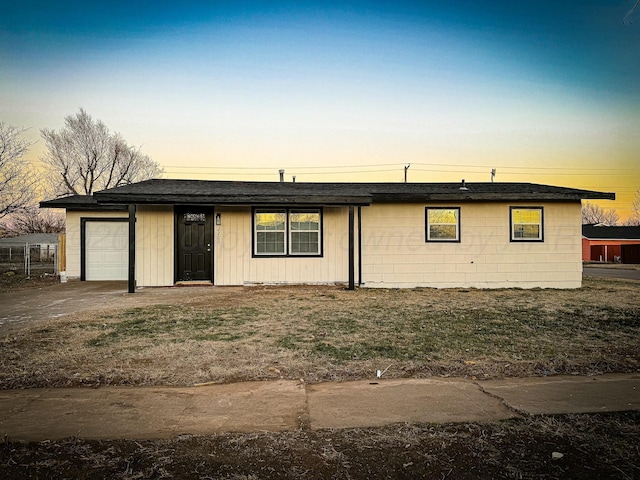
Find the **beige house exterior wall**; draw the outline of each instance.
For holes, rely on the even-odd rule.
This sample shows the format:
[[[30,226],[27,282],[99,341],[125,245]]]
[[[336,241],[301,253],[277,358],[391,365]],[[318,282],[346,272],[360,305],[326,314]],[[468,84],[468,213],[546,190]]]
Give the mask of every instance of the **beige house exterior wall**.
[[[214,226],[214,284],[219,285],[284,284],[331,284],[348,282],[348,208],[323,208],[323,257],[252,257],[252,210],[248,207],[218,207],[215,212],[221,214],[221,226]]]
[[[175,254],[174,245],[174,211],[173,206],[148,205],[141,205],[137,207],[136,238],[136,275],[137,287],[169,286],[174,284],[174,258]]]
[[[580,203],[523,202],[469,203],[448,203],[428,204],[428,206],[460,207],[460,243],[425,242],[425,203],[375,204],[362,208],[362,286],[392,288],[401,287],[552,288],[579,288],[582,278]],[[215,212],[221,214],[221,225],[214,225],[213,237],[214,249],[214,284],[220,286],[266,284],[343,284],[348,282],[348,207],[323,207],[323,257],[282,257],[264,258],[252,256],[252,211],[250,207],[216,207]],[[142,287],[174,285],[174,210],[172,206],[138,206],[136,228],[136,283]],[[544,210],[544,242],[510,242],[509,206],[541,206]],[[128,218],[128,212],[84,211],[67,211],[67,277],[80,278],[80,217]],[[355,224],[355,280],[358,281],[358,240],[356,207]]]
[[[88,211],[71,211],[67,210],[66,215],[66,269],[67,277],[72,279],[81,277],[81,264],[80,260],[81,248],[81,240],[80,236],[81,224],[81,218],[128,218],[128,212]]]
[[[440,288],[459,287],[494,288],[512,287],[531,288],[579,288],[582,280],[580,203],[531,203],[515,202],[511,203],[437,203],[428,206],[460,207],[460,243],[434,243],[425,241],[425,204],[375,204],[362,209],[363,250],[362,257],[364,287],[416,287],[420,286]],[[510,242],[510,206],[542,206],[544,210],[544,242]]]

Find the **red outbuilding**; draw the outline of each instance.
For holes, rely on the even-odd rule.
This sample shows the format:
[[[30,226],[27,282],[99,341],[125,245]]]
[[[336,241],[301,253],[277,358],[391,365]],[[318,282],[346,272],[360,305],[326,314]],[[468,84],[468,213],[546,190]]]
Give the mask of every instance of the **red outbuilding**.
[[[640,226],[608,226],[600,224],[582,226],[582,257],[583,261],[622,263],[631,264],[640,264]]]

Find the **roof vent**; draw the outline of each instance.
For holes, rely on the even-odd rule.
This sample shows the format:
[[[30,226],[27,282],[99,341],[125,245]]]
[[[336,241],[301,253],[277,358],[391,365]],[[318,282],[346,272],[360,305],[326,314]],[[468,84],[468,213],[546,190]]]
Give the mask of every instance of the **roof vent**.
[[[462,179],[462,183],[460,188],[458,189],[463,190],[470,190],[466,187],[465,183],[465,179]]]
[[[285,170],[283,169],[281,169],[279,170],[280,182],[284,182],[284,178]]]

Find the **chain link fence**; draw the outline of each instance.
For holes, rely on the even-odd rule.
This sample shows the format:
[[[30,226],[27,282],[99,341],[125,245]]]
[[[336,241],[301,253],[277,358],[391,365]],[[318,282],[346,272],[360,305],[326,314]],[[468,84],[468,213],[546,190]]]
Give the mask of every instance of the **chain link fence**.
[[[17,274],[23,274],[29,276],[37,276],[45,274],[58,274],[59,270],[58,257],[58,245],[54,244],[4,244],[0,245],[0,274],[11,271]]]

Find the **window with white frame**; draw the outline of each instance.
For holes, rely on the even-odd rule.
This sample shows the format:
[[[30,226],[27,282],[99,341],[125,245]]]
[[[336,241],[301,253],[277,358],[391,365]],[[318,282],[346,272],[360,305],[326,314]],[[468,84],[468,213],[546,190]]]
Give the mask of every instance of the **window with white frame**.
[[[259,256],[318,256],[322,255],[321,240],[321,209],[255,209],[254,214],[254,255]]]
[[[510,207],[511,241],[544,241],[543,220],[543,207]]]
[[[460,207],[426,207],[426,242],[460,242]]]
[[[320,253],[320,215],[319,211],[301,211],[293,210],[289,212],[290,255],[316,255]]]

